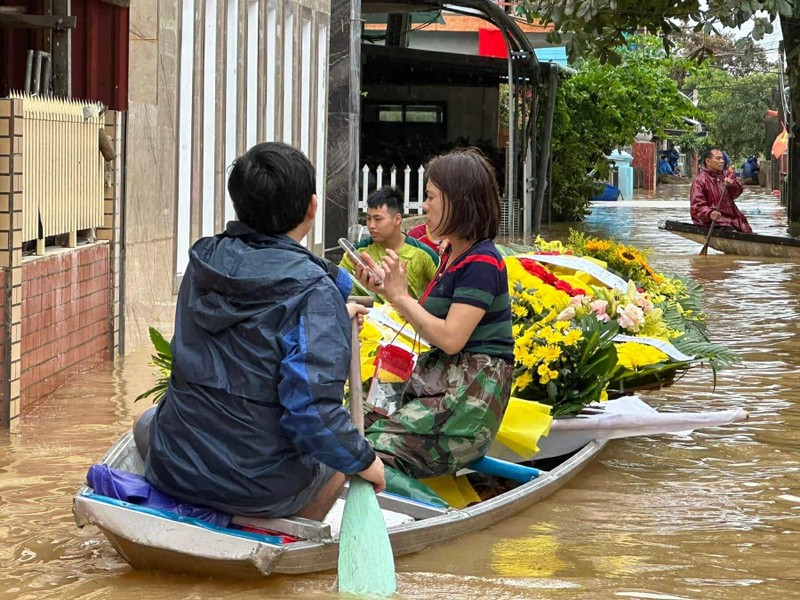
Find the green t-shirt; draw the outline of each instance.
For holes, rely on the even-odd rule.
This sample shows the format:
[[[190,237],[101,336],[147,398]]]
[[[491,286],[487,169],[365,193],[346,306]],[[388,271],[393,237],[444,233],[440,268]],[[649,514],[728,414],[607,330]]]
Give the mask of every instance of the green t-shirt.
[[[420,297],[429,283],[435,276],[438,266],[438,256],[432,249],[407,235],[398,255],[401,260],[405,262],[409,293],[416,299]],[[356,244],[358,251],[364,251],[379,264],[387,252],[384,247],[372,242],[372,237],[368,237]],[[345,268],[349,273],[354,273],[354,264],[346,254],[340,263],[341,267]]]

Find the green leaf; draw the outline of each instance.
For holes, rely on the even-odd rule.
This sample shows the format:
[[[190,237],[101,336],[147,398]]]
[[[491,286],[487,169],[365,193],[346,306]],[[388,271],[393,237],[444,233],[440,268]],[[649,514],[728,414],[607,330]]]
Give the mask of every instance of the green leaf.
[[[158,330],[151,326],[149,329],[150,338],[156,351],[161,354],[171,357],[172,356],[171,351],[170,344]]]

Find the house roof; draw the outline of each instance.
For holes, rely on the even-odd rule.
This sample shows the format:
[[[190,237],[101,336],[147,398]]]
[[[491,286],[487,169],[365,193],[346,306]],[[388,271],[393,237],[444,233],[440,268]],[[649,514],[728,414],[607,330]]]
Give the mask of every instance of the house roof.
[[[439,52],[362,44],[362,80],[364,84],[449,85],[460,85],[494,87],[508,79],[508,61],[504,58],[495,58]]]
[[[495,28],[495,26],[482,18],[477,17],[453,14],[443,11],[435,21],[425,26],[419,25],[417,18],[413,21],[415,30],[423,30],[427,32],[476,32],[480,29]],[[552,30],[552,25],[545,26],[538,23],[530,24],[519,19],[515,19],[523,33],[546,33]],[[382,31],[386,29],[386,23],[368,23],[364,24],[366,30],[373,30]],[[437,13],[428,13],[435,17]],[[433,20],[430,17],[424,21]]]

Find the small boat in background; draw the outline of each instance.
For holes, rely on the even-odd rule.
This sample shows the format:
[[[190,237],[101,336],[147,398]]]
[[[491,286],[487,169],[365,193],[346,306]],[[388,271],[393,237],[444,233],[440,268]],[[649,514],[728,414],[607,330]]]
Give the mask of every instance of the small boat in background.
[[[752,233],[745,233],[730,229],[719,229],[715,228],[709,240],[709,247],[724,253],[743,256],[758,257],[800,258],[800,239],[788,237],[771,236]],[[668,220],[658,223],[659,229],[673,233],[702,245],[705,244],[708,233],[708,228],[689,223]]]
[[[610,184],[606,183],[604,189],[602,193],[592,198],[592,201],[614,201],[618,200],[621,193],[620,189]]]

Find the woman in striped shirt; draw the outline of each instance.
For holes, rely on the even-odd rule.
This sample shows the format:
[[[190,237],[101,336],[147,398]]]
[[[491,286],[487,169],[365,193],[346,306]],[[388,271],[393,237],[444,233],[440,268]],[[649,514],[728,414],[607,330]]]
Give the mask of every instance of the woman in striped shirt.
[[[434,278],[418,301],[408,294],[404,264],[390,250],[379,266],[363,254],[366,263],[382,277],[383,283],[377,287],[367,272],[359,268],[357,275],[363,284],[386,298],[395,308],[432,346],[431,351],[420,356],[395,413],[376,420],[367,429],[366,436],[385,463],[413,477],[421,478],[453,473],[483,456],[497,433],[510,396],[514,347],[507,272],[502,257],[492,241],[497,234],[500,217],[499,194],[493,168],[476,149],[454,151],[432,159],[426,167],[427,182],[424,209],[430,234],[435,239],[447,239],[449,244]]]

